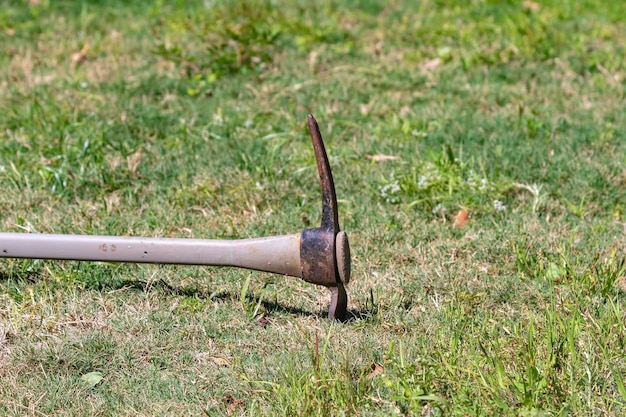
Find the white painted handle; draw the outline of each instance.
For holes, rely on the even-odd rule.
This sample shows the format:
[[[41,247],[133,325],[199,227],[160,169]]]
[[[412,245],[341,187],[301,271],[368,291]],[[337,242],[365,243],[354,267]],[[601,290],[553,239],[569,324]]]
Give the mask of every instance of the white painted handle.
[[[302,277],[300,262],[300,234],[271,237],[236,240],[216,240],[169,238],[122,237],[108,236],[36,234],[18,233],[0,233],[0,257],[9,258],[22,258],[118,262],[183,264],[239,267],[293,276]]]

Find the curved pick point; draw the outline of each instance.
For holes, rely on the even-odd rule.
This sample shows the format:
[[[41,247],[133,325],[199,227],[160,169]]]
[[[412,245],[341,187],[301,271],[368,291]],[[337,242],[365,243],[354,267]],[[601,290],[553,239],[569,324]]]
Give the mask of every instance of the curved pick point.
[[[331,302],[329,308],[329,313],[328,317],[330,321],[331,320],[345,321],[347,312],[347,305],[348,299],[347,294],[344,287],[342,283],[337,283],[339,284],[335,287],[328,288],[331,292]]]
[[[311,137],[316,158],[322,193],[322,219],[320,228],[306,230],[302,232],[301,251],[302,278],[307,281],[328,287],[331,292],[331,300],[328,317],[331,320],[344,321],[346,317],[348,298],[344,286],[350,279],[350,254],[347,236],[344,232],[339,232],[338,210],[335,187],[327,154],[317,122],[313,116],[308,114],[308,127]]]
[[[313,115],[308,114],[308,127],[311,137],[316,158],[322,193],[322,219],[321,226],[323,229],[330,230],[336,235],[339,230],[338,213],[336,195],[333,179],[328,158],[318,124]]]

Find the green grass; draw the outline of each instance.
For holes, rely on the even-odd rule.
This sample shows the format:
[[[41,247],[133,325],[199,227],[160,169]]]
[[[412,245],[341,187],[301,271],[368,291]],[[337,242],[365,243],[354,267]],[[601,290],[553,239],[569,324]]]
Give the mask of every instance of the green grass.
[[[131,235],[231,239],[295,233],[320,223],[320,194],[314,158],[306,128],[306,113],[317,116],[330,155],[339,201],[341,227],[350,234],[353,256],[348,323],[327,323],[328,291],[291,278],[234,269],[5,259],[0,262],[0,415],[379,415],[466,416],[623,415],[626,411],[626,262],[626,17],[621,2],[577,1],[423,1],[325,0],[316,2],[287,0],[142,2],[0,1],[0,227],[1,231]],[[463,208],[471,213],[465,227],[453,228],[454,217]]]

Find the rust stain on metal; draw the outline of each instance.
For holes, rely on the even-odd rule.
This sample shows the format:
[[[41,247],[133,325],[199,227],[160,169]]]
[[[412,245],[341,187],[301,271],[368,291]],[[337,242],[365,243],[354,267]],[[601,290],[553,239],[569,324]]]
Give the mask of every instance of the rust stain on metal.
[[[338,211],[335,187],[328,158],[318,124],[314,117],[309,113],[308,118],[308,126],[312,141],[318,169],[322,194],[322,219],[320,228],[303,230],[301,237],[300,254],[301,258],[302,278],[307,282],[328,287],[331,292],[331,303],[329,307],[329,319],[344,320],[347,312],[347,296],[338,269],[336,249],[336,242],[339,231]],[[340,239],[343,246],[341,252],[343,256],[349,253],[347,239]],[[342,275],[349,277],[350,272],[344,270],[351,267],[343,259],[342,266]]]
[[[306,281],[311,283],[328,287],[336,286],[337,282],[334,249],[334,237],[333,233],[322,228],[304,230],[302,233],[300,252],[302,272],[302,278]]]
[[[311,137],[316,158],[322,193],[322,221],[321,228],[331,229],[336,234],[339,230],[339,226],[337,204],[335,188],[329,161],[318,124],[313,116],[309,113],[308,118],[308,126]]]

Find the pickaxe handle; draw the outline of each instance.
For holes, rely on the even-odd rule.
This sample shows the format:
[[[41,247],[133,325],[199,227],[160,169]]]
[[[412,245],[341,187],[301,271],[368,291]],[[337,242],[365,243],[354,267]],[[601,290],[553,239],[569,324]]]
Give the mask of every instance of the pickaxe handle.
[[[349,251],[346,234],[340,232],[338,243],[339,274],[345,282],[329,281],[324,275],[310,274],[307,267],[316,262],[316,255],[311,259],[306,252],[310,245],[305,243],[303,251],[301,233],[281,236],[232,240],[220,240],[173,238],[157,238],[50,234],[0,233],[0,258],[22,258],[117,262],[227,266],[243,268],[298,277],[311,282],[329,287],[331,294],[331,302],[329,308],[329,318],[344,320],[346,315],[347,297],[343,284],[348,282],[350,274]]]
[[[7,233],[0,233],[0,257],[117,262],[176,264],[226,266],[238,267],[292,276],[302,278],[302,271],[300,259],[300,234],[270,237],[233,240],[218,240],[175,238],[155,238],[79,235]]]

